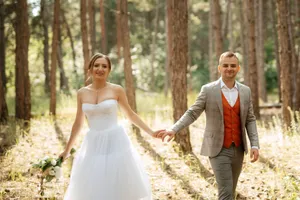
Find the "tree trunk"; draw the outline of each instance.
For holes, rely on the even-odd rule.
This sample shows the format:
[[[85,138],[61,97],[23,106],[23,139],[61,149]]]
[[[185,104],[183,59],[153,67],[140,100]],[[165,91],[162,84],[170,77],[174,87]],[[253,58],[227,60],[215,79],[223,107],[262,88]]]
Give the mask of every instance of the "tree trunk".
[[[256,8],[255,7],[256,12],[255,14],[256,22],[257,22],[255,27],[256,29],[256,39],[257,37],[256,44],[256,49],[257,49],[256,53],[258,72],[258,85],[259,97],[265,102],[267,102],[266,82],[265,78],[264,63],[264,29],[263,10],[263,4],[262,0],[255,0]]]
[[[96,37],[95,26],[96,28],[95,21],[95,4],[94,0],[88,0],[88,8],[89,24],[89,28],[88,28],[90,32],[89,31],[90,42],[91,54],[93,55],[95,53]]]
[[[173,118],[175,122],[183,115],[187,109],[187,78],[188,52],[188,7],[187,0],[178,1],[172,0],[171,1],[173,7],[172,12],[172,28],[173,26],[172,35],[173,46],[172,51],[172,57],[170,57],[171,67],[173,72],[172,79],[172,91],[173,113]],[[181,147],[184,153],[188,153],[192,151],[190,140],[190,135],[189,130],[188,127],[175,136],[175,140]]]
[[[300,59],[299,61],[300,55],[300,51],[298,48],[298,56],[297,71],[297,77],[298,77],[296,81],[297,81],[296,86],[296,96],[295,109],[293,110],[297,111],[300,111],[300,77],[299,79],[300,75]],[[299,124],[299,121],[298,122]]]
[[[70,93],[69,88],[68,82],[68,78],[66,77],[64,68],[63,59],[62,36],[61,32],[62,22],[61,17],[60,19],[60,23],[58,29],[59,27],[58,34],[58,41],[57,58],[58,64],[60,76],[60,90],[68,94]]]
[[[248,48],[249,62],[249,86],[251,90],[253,107],[255,116],[260,119],[259,107],[258,86],[258,78],[256,57],[255,40],[255,15],[254,4],[254,0],[247,0],[248,13],[247,16],[248,22],[247,27],[248,25],[248,33],[249,35],[248,40],[249,44]]]
[[[155,90],[155,71],[154,67],[155,57],[156,41],[157,35],[157,31],[159,20],[159,0],[156,0],[156,6],[154,22],[154,32],[152,34],[151,54],[151,63],[150,61],[151,69],[151,89],[152,91]]]
[[[217,68],[218,70],[216,63],[215,65],[214,53],[213,44],[214,46],[213,29],[213,2],[211,1],[209,1],[210,10],[209,13],[209,33],[208,37],[209,41],[209,67],[210,81],[215,81],[217,77],[216,74],[218,73]]]
[[[276,2],[277,8],[278,22],[277,29],[278,27],[278,32],[279,50],[280,66],[284,66],[285,67],[281,67],[281,89],[282,97],[282,108],[283,122],[285,126],[286,127],[290,126],[291,122],[291,118],[290,114],[289,109],[292,105],[292,98],[291,87],[292,87],[290,78],[291,68],[291,56],[290,54],[291,50],[289,44],[288,20],[286,13],[288,13],[287,2],[284,0],[277,0]]]
[[[222,33],[221,14],[221,8],[219,2],[219,0],[213,0],[213,27],[215,47],[216,58],[218,59],[223,52],[223,44]],[[217,80],[219,76],[217,69],[217,67],[213,76],[215,81],[216,80]]]
[[[276,15],[276,9],[275,9],[273,4],[277,3],[274,1],[276,0],[271,0],[270,2],[269,0],[271,22],[272,24],[272,35],[275,45],[275,49],[276,67],[277,71],[278,89],[278,102],[281,102],[282,98],[281,97],[281,78],[281,72],[279,56],[279,49],[278,38],[276,24],[277,24]]]
[[[168,39],[169,41],[168,36],[168,20],[169,22],[168,15],[168,11],[167,0],[165,2],[165,27],[166,39],[166,43],[165,47],[166,53],[165,64],[164,69],[165,73],[164,80],[164,96],[166,97],[168,96],[169,84],[169,64],[168,60],[169,62],[168,56],[169,54]]]
[[[0,66],[2,66],[0,69],[2,76],[1,74],[0,78],[2,82],[2,85],[4,89],[3,92],[7,93],[6,92],[6,82],[5,65],[5,30],[5,25],[4,27],[5,19],[5,15],[9,15],[6,13],[5,12],[4,1],[2,0],[0,0],[0,46],[1,50],[0,51]]]
[[[5,67],[5,33],[4,20],[5,16],[4,9],[4,4],[3,0],[0,0],[0,64],[1,68],[0,73],[0,123],[2,122],[6,122],[8,118],[8,111],[5,96],[5,89],[3,81],[3,74],[1,73],[5,72],[2,68],[4,69]]]
[[[126,93],[128,100],[129,104],[133,111],[137,112],[136,102],[135,93],[135,89],[134,78],[132,72],[132,64],[130,48],[130,39],[128,21],[127,0],[120,0],[121,26],[121,30],[123,34],[123,43],[124,47],[123,51],[124,57],[124,67],[125,81]],[[136,134],[140,136],[140,132],[138,128],[134,126],[134,131],[135,129]]]
[[[27,0],[17,0],[16,17],[16,73],[16,77],[15,81],[16,91],[16,108],[15,106],[16,114],[16,118],[26,120],[30,120],[31,114],[31,102],[30,87],[30,83],[28,65],[28,50],[29,42],[30,34],[29,36],[28,13]]]
[[[223,40],[226,40],[227,38],[229,27],[230,20],[228,19],[230,19],[230,15],[232,14],[231,4],[231,0],[227,0],[226,10],[226,14],[225,12],[223,16],[224,18],[223,17],[222,30],[222,36]],[[229,37],[228,39],[230,39]]]
[[[50,108],[50,112],[52,115],[56,115],[56,68],[57,56],[58,42],[59,22],[60,2],[59,0],[55,0],[54,6],[54,10],[53,29],[52,45],[51,60],[51,89]]]
[[[101,32],[101,51],[105,54],[109,53],[107,51],[107,38],[105,24],[105,13],[104,4],[104,0],[100,0],[100,13],[101,17],[100,15]]]
[[[68,23],[65,16],[64,12],[62,12],[63,22],[67,31],[67,35],[70,41],[70,43],[72,51],[73,65],[74,71],[73,71],[75,75],[75,80],[77,84],[77,88],[80,88],[79,84],[78,86],[79,78],[77,70],[78,68],[76,64],[76,53],[74,45],[73,37]]]
[[[88,74],[87,73],[88,69],[88,65],[90,57],[89,43],[88,36],[88,32],[86,14],[86,0],[80,0],[81,4],[80,3],[81,28],[81,34],[83,51],[84,63],[84,72],[85,82],[88,78]]]
[[[228,8],[229,12],[228,17],[228,29],[227,33],[229,30],[229,36],[227,38],[229,42],[229,48],[228,46],[229,51],[233,51],[233,52],[235,51],[234,46],[235,42],[234,44],[233,25],[233,12],[236,12],[233,6],[235,5],[232,4],[232,0],[228,0]],[[227,34],[228,36],[228,33]]]
[[[173,45],[172,36],[173,32],[172,25],[173,27],[172,11],[174,6],[172,2],[172,0],[166,0],[167,18],[167,34],[166,32],[167,38],[167,62],[168,68],[167,66],[168,75],[168,79],[165,81],[168,81],[168,86],[171,86],[172,74],[173,73],[171,67],[171,63],[170,63],[172,55],[172,51]]]
[[[40,4],[41,8],[41,16],[42,20],[43,36],[43,56],[44,68],[45,78],[44,89],[46,94],[49,94],[50,92],[50,81],[49,62],[49,45],[48,26],[48,15],[46,2],[45,0],[41,0]]]
[[[4,92],[5,90],[3,86],[2,79],[0,79],[0,123],[5,122],[7,121],[8,117],[8,110],[5,97],[5,92]],[[0,71],[0,75],[2,75],[1,69]],[[0,47],[0,48],[2,52],[2,47]],[[1,1],[0,3],[1,5]],[[1,40],[1,36],[0,38]]]
[[[242,52],[243,56],[242,65],[244,81],[244,82],[247,86],[249,83],[249,77],[248,54],[248,39],[247,41],[248,36],[247,23],[248,25],[247,8],[247,2],[243,0],[238,0],[240,5],[239,13],[240,19],[241,17],[240,23],[241,33],[240,35],[242,47]]]
[[[294,37],[294,32],[295,24],[293,23],[292,16],[295,13],[292,13],[292,7],[291,9],[292,4],[291,0],[288,0],[288,4],[287,2],[288,8],[288,14],[287,12],[288,20],[288,26],[289,38],[289,42],[291,53],[290,51],[291,57],[291,75],[290,73],[292,85],[291,89],[292,97],[292,110],[294,110],[294,106],[296,101],[296,94],[297,70],[297,57],[295,47]]]
[[[117,40],[117,50],[118,62],[120,65],[120,61],[122,56],[121,53],[122,55],[121,49],[123,45],[122,39],[121,28],[121,23],[120,19],[121,21],[120,8],[120,0],[116,0],[117,2],[116,1],[117,6],[116,19],[116,24]]]
[[[296,95],[295,110],[300,111],[300,77],[299,79],[300,75],[300,49],[298,46],[298,50],[297,55],[298,53],[297,60],[297,75],[298,79],[297,77],[296,90]],[[296,14],[297,24],[296,24],[298,28],[298,34],[300,30],[300,0],[297,0],[296,3]]]

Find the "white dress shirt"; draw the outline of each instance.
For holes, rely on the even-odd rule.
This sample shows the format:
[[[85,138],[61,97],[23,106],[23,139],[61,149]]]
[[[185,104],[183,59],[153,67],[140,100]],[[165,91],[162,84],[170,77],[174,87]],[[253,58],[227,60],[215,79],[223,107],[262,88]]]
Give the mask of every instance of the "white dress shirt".
[[[223,94],[228,102],[231,106],[232,107],[234,106],[237,100],[238,96],[238,88],[236,82],[235,83],[233,88],[231,88],[231,89],[226,86],[222,79],[221,80],[221,89]]]

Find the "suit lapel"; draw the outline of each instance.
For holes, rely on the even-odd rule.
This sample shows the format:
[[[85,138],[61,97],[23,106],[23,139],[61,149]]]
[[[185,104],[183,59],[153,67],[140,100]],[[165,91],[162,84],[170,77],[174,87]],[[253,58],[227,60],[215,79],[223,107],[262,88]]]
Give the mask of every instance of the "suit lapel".
[[[217,104],[222,115],[223,117],[223,107],[222,103],[221,88],[221,83],[220,79],[219,79],[214,86],[213,92],[215,95],[215,99],[216,97]]]

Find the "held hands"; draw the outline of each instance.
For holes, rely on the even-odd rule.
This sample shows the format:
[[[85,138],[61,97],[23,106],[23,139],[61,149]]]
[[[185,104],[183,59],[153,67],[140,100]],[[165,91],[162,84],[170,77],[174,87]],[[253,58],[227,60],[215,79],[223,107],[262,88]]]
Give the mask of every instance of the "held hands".
[[[172,130],[162,130],[164,131],[160,131],[156,136],[157,138],[161,138],[163,143],[165,141],[163,140],[167,137],[169,137],[167,141],[168,142],[169,142],[174,138],[175,134],[176,133]]]
[[[258,160],[259,156],[259,150],[256,148],[251,148],[250,154],[251,162],[254,162]]]

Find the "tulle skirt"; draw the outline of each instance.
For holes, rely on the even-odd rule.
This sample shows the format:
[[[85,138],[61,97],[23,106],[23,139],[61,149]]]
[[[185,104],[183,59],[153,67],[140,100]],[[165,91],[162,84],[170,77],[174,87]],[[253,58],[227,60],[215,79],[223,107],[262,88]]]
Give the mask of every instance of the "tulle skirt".
[[[69,185],[65,195],[64,200],[151,200],[151,186],[139,156],[133,147],[123,127],[117,125],[112,128],[102,131],[90,130],[84,138],[83,142],[74,159],[72,169]]]

